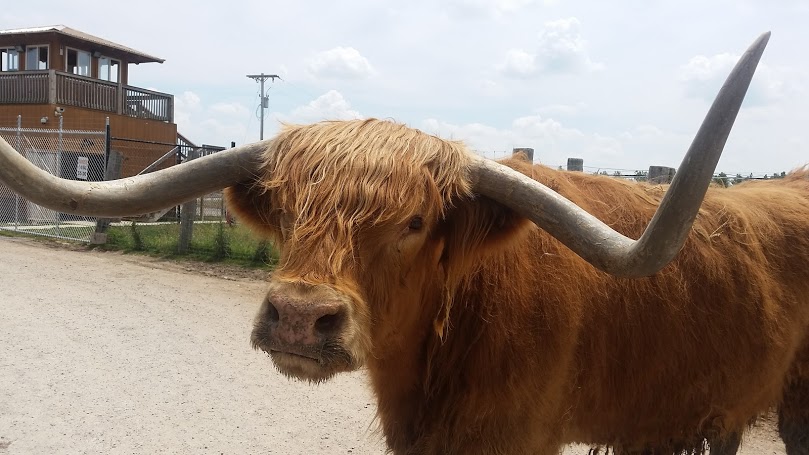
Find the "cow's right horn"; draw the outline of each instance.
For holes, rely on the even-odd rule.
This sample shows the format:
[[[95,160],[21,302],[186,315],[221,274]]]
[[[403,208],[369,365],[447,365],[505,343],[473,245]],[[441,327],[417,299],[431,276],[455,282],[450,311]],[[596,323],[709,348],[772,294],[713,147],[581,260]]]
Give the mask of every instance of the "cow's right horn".
[[[34,203],[64,213],[111,218],[149,213],[174,206],[243,181],[254,181],[259,172],[262,155],[268,146],[269,141],[254,143],[214,154],[157,172],[116,180],[100,182],[84,182],[58,178],[35,166],[18,153],[4,140],[0,137],[0,180],[14,191]]]
[[[613,275],[634,277],[654,274],[671,261],[684,244],[711,180],[723,148],[762,54],[771,35],[768,31],[756,40],[737,63],[714,101],[657,211],[641,237],[635,241],[619,233],[568,200],[545,186],[509,168],[481,158],[474,161],[471,170],[475,190],[523,214],[593,265]]]

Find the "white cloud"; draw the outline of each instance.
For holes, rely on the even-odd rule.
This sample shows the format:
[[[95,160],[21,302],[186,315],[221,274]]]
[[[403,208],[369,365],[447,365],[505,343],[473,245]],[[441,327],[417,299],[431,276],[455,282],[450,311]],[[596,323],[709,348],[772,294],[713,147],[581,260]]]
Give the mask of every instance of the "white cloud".
[[[545,28],[540,32],[537,56],[542,70],[546,72],[561,72],[594,71],[602,69],[604,65],[592,61],[587,52],[587,44],[581,33],[581,23],[576,17],[545,22]]]
[[[625,155],[625,145],[620,138],[605,136],[595,133],[590,139],[581,152],[581,156],[594,157],[598,157],[598,162],[615,163]]]
[[[680,79],[684,86],[686,96],[708,100],[713,100],[722,84],[740,57],[729,53],[723,53],[709,57],[701,55],[695,56],[680,68]],[[789,69],[785,68],[776,69],[762,63],[757,68],[749,90],[745,98],[745,103],[750,106],[761,106],[773,103],[803,91],[799,76]]]
[[[499,67],[500,72],[506,76],[524,78],[550,73],[572,73],[597,71],[604,68],[603,64],[595,62],[590,58],[587,48],[587,44],[581,33],[581,23],[576,17],[569,18],[546,22],[538,37],[538,41],[533,52],[517,49],[508,50],[504,61]]]
[[[658,137],[664,134],[663,130],[653,125],[639,125],[635,130],[636,134],[643,137]]]
[[[540,107],[537,111],[540,115],[549,116],[559,115],[566,116],[572,116],[578,114],[588,106],[584,103],[580,102],[575,104],[556,104]]]
[[[506,76],[518,78],[532,77],[537,73],[536,56],[520,49],[512,49],[507,52],[504,63],[500,67],[500,71]]]
[[[739,57],[728,53],[724,53],[709,57],[699,55],[694,57],[685,65],[681,66],[681,77],[685,80],[695,80],[702,81],[715,79],[719,73],[725,73],[725,70],[730,68],[735,64]]]
[[[191,91],[186,91],[175,97],[174,110],[175,108],[174,116],[175,122],[178,126],[178,130],[182,131],[190,125],[195,112],[200,111],[201,99],[197,94]]]
[[[484,80],[476,81],[476,83],[478,90],[482,95],[492,97],[498,97],[503,95],[507,92],[506,87],[499,83],[495,81],[488,79],[482,79]]]
[[[496,0],[495,3],[498,9],[505,12],[510,12],[517,11],[525,7],[537,2],[534,0]]]
[[[197,93],[190,91],[186,91],[175,97],[175,121],[178,126],[178,132],[196,144],[228,145],[230,141],[242,142],[246,134],[246,125],[252,113],[242,104],[233,102],[229,103],[221,102],[208,105]]]
[[[200,97],[195,93],[191,91],[185,91],[180,95],[175,97],[175,105],[177,109],[182,109],[191,111],[196,110],[200,107],[201,103]]]
[[[370,62],[355,49],[351,47],[337,47],[332,49],[318,53],[313,58],[309,63],[308,68],[308,72],[312,75],[318,78],[341,79],[364,79],[373,76],[376,72]]]
[[[358,119],[363,117],[358,111],[351,109],[350,103],[345,99],[341,93],[335,90],[331,90],[316,99],[302,106],[296,108],[288,115],[277,114],[277,117],[283,121],[294,123],[309,123],[324,120],[339,120]]]
[[[422,124],[422,129],[427,132],[444,138],[461,140],[472,149],[491,157],[500,158],[509,154],[514,147],[529,147],[535,149],[535,161],[546,163],[557,163],[562,161],[567,150],[576,149],[586,137],[583,133],[575,129],[565,127],[559,122],[549,118],[543,118],[536,115],[521,117],[513,120],[509,128],[502,129],[479,123],[473,123],[461,125],[446,122],[433,118],[425,120]]]
[[[631,131],[625,131],[619,134],[618,137],[627,141],[643,139],[641,140],[655,140],[665,135],[665,132],[659,128],[653,125],[644,124],[636,127]]]
[[[513,130],[520,135],[527,138],[544,139],[554,139],[571,138],[583,135],[577,130],[563,127],[561,123],[551,118],[544,118],[538,115],[517,118],[512,123]]]
[[[454,124],[433,118],[430,118],[423,121],[421,127],[424,131],[446,139],[457,140],[461,140],[469,147],[476,150],[503,150],[511,141],[509,140],[510,132],[505,130],[500,130],[494,127],[478,123],[473,123],[462,125]]]
[[[504,15],[518,12],[532,6],[539,4],[549,6],[557,4],[559,0],[451,0],[450,4],[459,10],[470,13],[474,13],[486,16],[491,16],[500,17]]]
[[[250,113],[248,109],[243,104],[234,102],[228,103],[221,102],[213,104],[209,109],[213,113],[220,114],[224,116],[233,117],[237,118],[242,121],[247,118]]]

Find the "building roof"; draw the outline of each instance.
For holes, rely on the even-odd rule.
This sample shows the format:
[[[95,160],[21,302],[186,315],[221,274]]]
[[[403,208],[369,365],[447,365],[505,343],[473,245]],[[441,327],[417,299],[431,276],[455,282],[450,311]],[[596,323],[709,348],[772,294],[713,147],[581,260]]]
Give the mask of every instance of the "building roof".
[[[165,60],[107,40],[89,34],[63,25],[26,28],[6,30],[0,30],[0,36],[21,35],[28,35],[44,33],[56,33],[72,37],[77,39],[120,51],[129,55],[131,63],[145,63],[154,62],[163,63]]]

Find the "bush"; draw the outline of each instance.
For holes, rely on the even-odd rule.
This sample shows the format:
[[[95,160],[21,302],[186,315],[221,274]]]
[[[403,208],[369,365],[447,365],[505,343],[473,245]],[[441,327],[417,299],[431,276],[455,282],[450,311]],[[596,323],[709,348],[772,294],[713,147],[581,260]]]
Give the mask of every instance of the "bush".
[[[219,227],[213,239],[213,244],[212,259],[216,261],[222,260],[231,256],[230,243],[229,239],[225,234],[224,223],[218,223]]]
[[[133,222],[131,226],[132,250],[137,251],[144,251],[145,249],[142,238],[137,228],[137,224]]]

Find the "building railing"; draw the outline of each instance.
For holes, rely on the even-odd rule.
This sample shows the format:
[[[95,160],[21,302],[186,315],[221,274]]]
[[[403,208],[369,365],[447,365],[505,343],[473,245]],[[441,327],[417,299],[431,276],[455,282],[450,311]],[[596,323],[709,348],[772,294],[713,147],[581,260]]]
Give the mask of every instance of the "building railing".
[[[73,106],[105,111],[118,114],[118,84],[76,75],[54,71],[56,104]]]
[[[49,88],[50,76],[49,72],[40,71],[36,72],[6,72],[0,73],[0,104],[44,104],[49,102]]]
[[[134,117],[173,122],[173,96],[163,93],[148,90],[131,86],[123,86],[126,111],[123,113]]]
[[[86,108],[151,120],[173,122],[174,104],[172,95],[131,86],[96,79],[53,70],[42,71],[21,71],[0,73],[0,104],[56,104]]]

